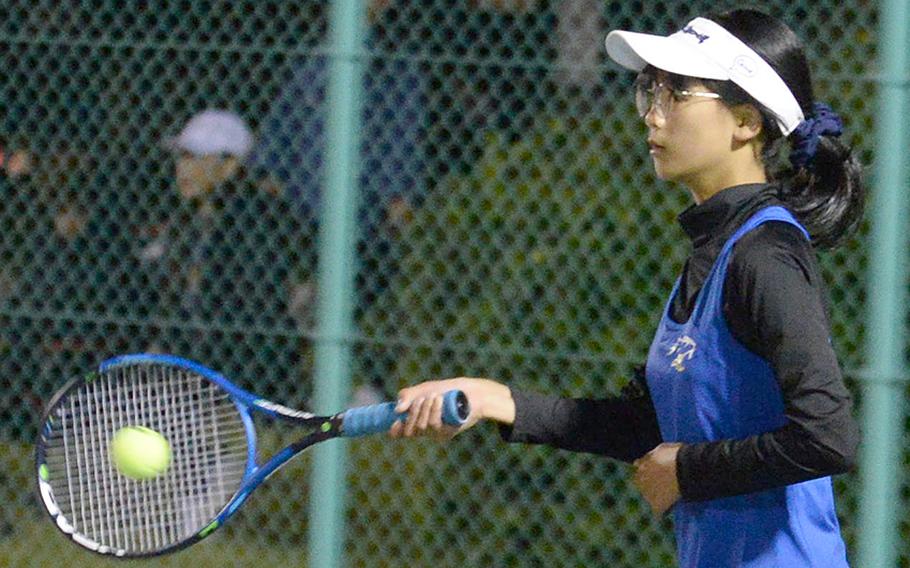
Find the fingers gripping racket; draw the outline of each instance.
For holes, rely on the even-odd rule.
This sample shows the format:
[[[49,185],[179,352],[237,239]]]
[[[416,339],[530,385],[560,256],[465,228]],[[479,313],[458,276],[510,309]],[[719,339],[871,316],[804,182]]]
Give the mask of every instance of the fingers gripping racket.
[[[40,498],[57,527],[77,543],[93,551],[119,557],[148,557],[172,552],[203,539],[229,519],[258,485],[285,463],[314,444],[336,437],[354,437],[383,432],[406,415],[396,414],[392,402],[350,409],[332,416],[318,416],[261,399],[235,385],[220,374],[194,362],[169,355],[138,354],[115,357],[100,364],[98,371],[69,382],[50,400],[37,443],[36,460]],[[142,426],[160,432],[170,445],[171,461],[165,472],[147,479],[135,479],[120,473],[109,452],[114,434],[126,426]],[[294,423],[311,431],[264,462],[257,461],[254,413]],[[455,426],[463,424],[470,412],[465,394],[452,390],[444,396],[443,422]]]

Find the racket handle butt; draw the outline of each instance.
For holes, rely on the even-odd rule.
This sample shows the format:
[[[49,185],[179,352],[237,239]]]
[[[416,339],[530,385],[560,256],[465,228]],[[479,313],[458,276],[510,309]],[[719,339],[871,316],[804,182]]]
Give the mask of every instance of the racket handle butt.
[[[347,437],[356,437],[385,432],[397,421],[407,418],[407,413],[396,413],[394,409],[397,403],[387,402],[374,405],[359,407],[347,410],[344,414],[342,436]],[[452,426],[459,426],[465,423],[470,412],[469,404],[466,396],[461,390],[453,390],[445,393],[443,399],[442,419],[443,423]]]

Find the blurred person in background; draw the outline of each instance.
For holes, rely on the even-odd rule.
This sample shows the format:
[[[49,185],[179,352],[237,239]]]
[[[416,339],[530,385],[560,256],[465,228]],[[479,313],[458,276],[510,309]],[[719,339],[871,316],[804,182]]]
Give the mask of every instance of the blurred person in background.
[[[96,262],[89,232],[93,194],[91,184],[93,177],[91,163],[76,145],[60,141],[39,152],[26,143],[4,153],[3,198],[0,208],[0,255],[2,259],[4,324],[0,333],[0,345],[5,355],[2,376],[19,383],[10,391],[29,404],[21,405],[17,411],[40,411],[39,393],[64,376],[67,363],[87,354],[87,329],[81,317],[87,313],[101,283],[102,273]]]
[[[211,361],[212,365],[238,377],[256,377],[269,384],[290,375],[298,356],[289,306],[292,281],[301,257],[302,240],[299,222],[287,200],[247,167],[246,161],[254,143],[253,133],[241,117],[229,110],[207,109],[191,117],[176,136],[165,141],[164,146],[171,151],[175,161],[172,193],[162,201],[163,217],[139,231],[140,238],[134,251],[148,287],[146,296],[154,299],[153,319],[161,320],[164,334],[154,348]],[[203,347],[211,352],[195,353]]]
[[[20,141],[8,142],[0,137],[0,301],[8,298],[14,284],[19,278],[16,271],[21,269],[19,258],[22,251],[21,227],[30,208],[35,206],[35,195],[29,195],[30,180],[33,171],[35,158],[27,143]]]
[[[440,42],[430,41],[427,49],[441,60],[434,65],[434,111],[438,112],[439,120],[432,120],[431,137],[440,147],[435,148],[434,155],[443,158],[433,164],[434,169],[446,173],[467,173],[488,149],[489,139],[500,135],[511,143],[524,135],[545,108],[542,102],[551,96],[547,75],[556,54],[556,41],[562,39],[554,33],[558,21],[556,10],[564,11],[562,3],[545,0],[451,0],[445,10],[447,17],[458,24],[456,33]]]
[[[369,57],[364,61],[362,136],[357,216],[356,318],[385,290],[398,268],[402,231],[423,199],[427,181],[426,132],[428,115],[426,63],[389,54],[401,53],[410,28],[406,19],[408,3],[397,0],[370,0],[367,4],[368,35],[365,44]],[[301,251],[302,259],[300,277],[294,285],[292,306],[299,329],[309,331],[314,329],[317,296],[318,238],[324,184],[328,86],[331,60],[329,56],[317,52],[302,54],[289,62],[286,82],[260,122],[259,136],[249,161],[268,173],[274,185],[289,196],[295,214],[301,221],[307,244]],[[376,402],[387,396],[383,384],[375,382],[355,386],[355,401],[361,404]],[[328,13],[324,10],[315,14],[325,43]],[[360,375],[376,377],[385,375],[374,370]]]
[[[523,392],[493,380],[465,378],[426,382],[400,391],[397,410],[409,412],[407,423],[393,425],[390,435],[451,437],[457,432],[440,424],[442,393],[457,388],[469,395],[472,416],[460,432],[482,419],[498,422],[503,439],[602,455],[632,463],[632,480],[657,516],[673,509],[679,564],[685,567],[846,567],[848,562],[835,507],[831,476],[852,469],[860,436],[830,337],[824,285],[813,247],[832,247],[850,236],[861,219],[865,195],[861,165],[848,145],[839,140],[844,124],[830,107],[815,100],[808,64],[800,39],[782,22],[755,10],[741,10],[694,20],[669,37],[621,31],[610,32],[605,43],[609,56],[638,75],[635,84],[636,107],[647,128],[651,160],[659,178],[685,185],[695,202],[678,219],[694,246],[660,320],[645,364],[620,395],[595,399],[574,399]],[[779,163],[785,142],[789,147],[788,164]]]
[[[407,28],[399,20],[404,3],[397,0],[370,0],[367,6],[369,32],[366,45],[370,55],[364,69],[360,193],[358,206],[360,269],[357,280],[362,302],[368,302],[385,287],[394,267],[394,240],[423,196],[425,171],[424,142],[427,108],[425,74],[419,62],[388,57],[388,53],[399,49]],[[321,53],[311,53],[291,61],[288,79],[261,122],[259,139],[254,147],[250,162],[263,169],[288,193],[314,242],[317,236],[324,180],[328,86],[330,59]],[[324,10],[313,17],[323,21],[322,34],[327,34],[327,14]],[[306,283],[310,289],[304,296],[315,299],[314,283]],[[312,326],[312,317],[301,317],[301,327]],[[309,259],[315,269],[316,250]]]
[[[20,331],[13,328],[21,322],[9,312],[9,301],[20,281],[27,252],[25,247],[31,245],[23,233],[23,226],[28,223],[27,216],[35,202],[29,182],[35,159],[25,143],[0,140],[0,303],[3,307],[0,317],[0,433],[13,439],[25,439],[22,426],[31,419],[29,409],[36,412],[40,402],[31,380],[22,376],[24,355],[15,351],[27,345]],[[12,528],[4,519],[0,524],[0,534]]]
[[[556,39],[555,44],[557,52],[554,71],[559,84],[581,90],[589,90],[597,87],[602,78],[602,53],[599,47],[599,38],[603,37],[606,30],[606,24],[603,12],[603,3],[599,0],[563,0],[556,8],[557,14]]]

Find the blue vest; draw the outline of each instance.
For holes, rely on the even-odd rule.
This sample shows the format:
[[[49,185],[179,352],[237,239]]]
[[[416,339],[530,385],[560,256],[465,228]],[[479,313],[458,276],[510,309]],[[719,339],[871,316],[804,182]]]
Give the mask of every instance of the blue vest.
[[[782,207],[770,206],[753,215],[727,240],[698,296],[690,320],[679,324],[670,319],[671,305],[680,285],[677,281],[649,351],[646,376],[664,442],[694,443],[730,439],[740,439],[781,428],[786,422],[782,394],[770,364],[737,342],[728,328],[722,311],[723,285],[733,246],[745,233],[770,220],[783,221],[798,226],[808,239],[807,231]],[[746,567],[753,568],[813,567],[838,568],[847,566],[845,547],[840,534],[830,476],[750,494],[701,502],[679,501],[674,507],[675,529],[680,567]]]

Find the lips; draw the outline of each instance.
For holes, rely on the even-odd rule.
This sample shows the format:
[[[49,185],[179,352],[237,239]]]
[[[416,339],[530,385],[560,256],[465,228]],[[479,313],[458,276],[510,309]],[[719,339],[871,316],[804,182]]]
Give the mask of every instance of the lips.
[[[650,150],[652,152],[665,149],[664,148],[664,147],[653,140],[649,138],[647,142]]]

